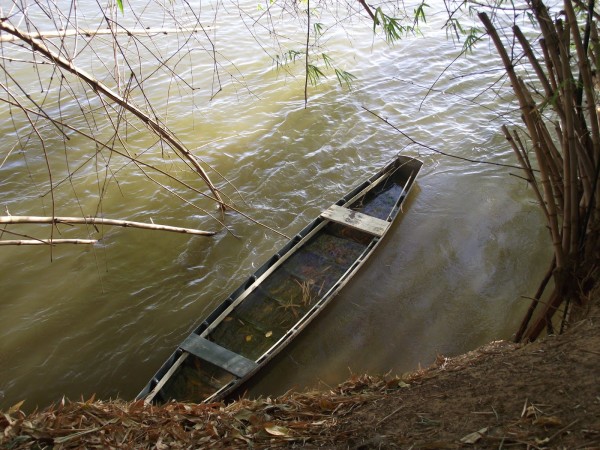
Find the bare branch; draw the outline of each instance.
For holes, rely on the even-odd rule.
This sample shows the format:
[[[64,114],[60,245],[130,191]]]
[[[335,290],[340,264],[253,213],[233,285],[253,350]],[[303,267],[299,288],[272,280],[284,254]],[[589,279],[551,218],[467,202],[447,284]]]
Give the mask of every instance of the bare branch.
[[[166,225],[152,224],[130,221],[109,219],[94,217],[56,217],[34,216],[0,216],[0,224],[81,224],[104,225],[112,226],[129,227],[153,230],[207,236],[211,236],[217,234],[215,232],[189,228],[175,227]]]
[[[214,200],[218,202],[224,210],[225,205],[221,198],[218,191],[196,158],[173,134],[169,129],[147,114],[86,72],[78,68],[70,61],[64,58],[49,48],[42,42],[35,39],[28,34],[17,29],[5,21],[0,21],[0,30],[15,36],[20,40],[28,44],[34,51],[39,53],[63,69],[73,74],[91,86],[94,91],[107,97],[136,116],[154,132],[168,143],[172,148],[189,161],[214,195]]]
[[[207,26],[202,28],[192,28],[188,29],[184,28],[138,28],[111,30],[109,29],[73,29],[30,33],[29,36],[33,39],[48,39],[70,37],[74,36],[81,37],[90,37],[102,35],[124,35],[128,36],[137,35],[145,35],[149,37],[164,34],[164,35],[183,32],[190,33],[203,33],[206,31],[214,30],[216,28]],[[14,42],[21,39],[14,35],[4,35],[0,37],[0,43],[7,42]]]
[[[99,241],[92,239],[37,239],[35,240],[0,240],[0,246],[5,245],[46,245],[69,244],[95,244]]]

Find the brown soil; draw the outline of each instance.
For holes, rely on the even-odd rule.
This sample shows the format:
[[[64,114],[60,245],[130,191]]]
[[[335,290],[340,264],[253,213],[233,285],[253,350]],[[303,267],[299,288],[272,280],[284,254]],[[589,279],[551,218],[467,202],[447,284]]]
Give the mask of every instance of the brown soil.
[[[466,355],[453,359],[438,358],[438,366],[419,376],[407,387],[356,409],[350,418],[341,423],[339,429],[350,432],[345,446],[358,449],[377,448],[411,448],[444,449],[467,448],[588,448],[600,448],[600,308],[596,307],[593,313],[562,336],[548,338],[541,342],[523,346],[500,342],[492,343]]]
[[[357,449],[399,448],[413,449],[504,448],[600,449],[600,303],[597,295],[586,316],[563,335],[527,345],[494,342],[468,354],[453,358],[440,357],[433,367],[399,378],[384,379],[365,376],[349,380],[332,391],[289,394],[275,399],[243,400],[230,404],[195,405],[172,403],[161,407],[145,406],[141,403],[90,401],[63,404],[27,415],[17,407],[0,414],[0,448],[208,448],[322,448]]]

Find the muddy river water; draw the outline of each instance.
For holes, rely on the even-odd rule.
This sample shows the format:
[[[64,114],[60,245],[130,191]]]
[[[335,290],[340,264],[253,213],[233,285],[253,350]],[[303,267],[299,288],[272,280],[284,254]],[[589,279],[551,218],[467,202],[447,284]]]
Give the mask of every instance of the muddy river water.
[[[507,85],[495,84],[501,74],[496,56],[486,44],[447,67],[460,50],[440,28],[444,17],[432,11],[423,27],[424,37],[411,36],[391,47],[373,34],[370,24],[355,19],[323,33],[324,47],[336,66],[357,76],[351,90],[339,85],[332,70],[316,87],[310,87],[308,105],[304,104],[303,62],[279,70],[265,50],[265,35],[250,18],[257,14],[256,2],[248,2],[247,15],[238,13],[232,4],[198,8],[213,28],[208,32],[215,49],[197,37],[197,47],[173,65],[181,79],[197,88],[191,94],[159,70],[145,85],[147,94],[181,141],[227,178],[237,191],[210,172],[245,215],[291,236],[338,198],[399,152],[423,159],[424,169],[399,221],[371,261],[302,335],[262,373],[249,394],[264,395],[341,382],[353,373],[401,373],[432,362],[437,354],[454,355],[494,339],[510,338],[528,301],[550,261],[549,239],[532,194],[516,169],[443,156],[437,150],[471,160],[517,164],[499,129],[511,107]],[[101,238],[95,246],[61,246],[51,252],[44,246],[0,247],[0,410],[24,399],[26,408],[44,406],[63,397],[133,398],[188,332],[283,243],[285,238],[230,210],[224,219],[231,232],[221,231],[211,238],[120,228],[104,229],[60,227],[62,237]],[[46,146],[33,139],[16,146],[15,125],[23,137],[30,124],[3,102],[0,126],[0,207],[13,215],[52,215],[43,150],[50,154],[54,182],[65,180],[54,192],[55,215],[101,214],[106,217],[220,230],[218,222],[158,186],[139,168],[122,159],[94,158],[75,171],[97,148],[82,136],[71,136],[68,153],[49,125],[39,127]],[[148,153],[148,160],[200,187],[200,183],[173,158],[164,163],[155,138],[140,125],[121,128],[131,153]],[[110,69],[111,46],[92,52],[82,49],[81,65],[98,76]],[[4,61],[23,87],[36,88],[38,70],[33,65]],[[82,128],[85,124],[77,102],[63,104],[62,120]],[[300,50],[305,36],[284,22],[281,43]],[[49,238],[48,226],[10,227],[12,231]],[[174,188],[218,217],[214,206],[178,185]],[[100,107],[93,94],[73,82],[88,109]],[[96,134],[110,133],[108,114],[97,113]],[[180,44],[175,36],[160,36],[165,53]],[[367,110],[377,113],[425,147],[410,141]],[[149,25],[161,25],[162,12],[149,11],[158,18]],[[71,181],[64,161],[70,160]]]

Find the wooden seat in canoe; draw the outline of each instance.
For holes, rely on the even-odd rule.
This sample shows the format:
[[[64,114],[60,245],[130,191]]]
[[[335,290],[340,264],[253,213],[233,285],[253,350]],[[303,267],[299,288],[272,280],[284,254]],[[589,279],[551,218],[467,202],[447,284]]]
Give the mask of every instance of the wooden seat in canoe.
[[[221,346],[194,333],[191,333],[180,346],[181,349],[198,357],[236,376],[241,378],[245,376],[257,367],[257,364],[253,361],[228,349]]]
[[[334,204],[322,213],[321,217],[340,224],[363,231],[372,235],[380,237],[384,235],[390,224],[390,222]]]

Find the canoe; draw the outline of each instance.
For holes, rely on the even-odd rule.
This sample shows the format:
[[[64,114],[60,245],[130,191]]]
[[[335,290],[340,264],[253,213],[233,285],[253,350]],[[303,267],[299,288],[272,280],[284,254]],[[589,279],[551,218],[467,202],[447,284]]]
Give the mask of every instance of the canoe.
[[[178,347],[139,394],[137,399],[145,399],[146,403],[163,403],[171,400],[195,402],[211,402],[223,399],[237,390],[263,367],[306,327],[348,282],[379,245],[393,222],[397,218],[422,166],[422,161],[404,156],[397,156],[388,164],[322,213],[266,262],[208,316]]]

